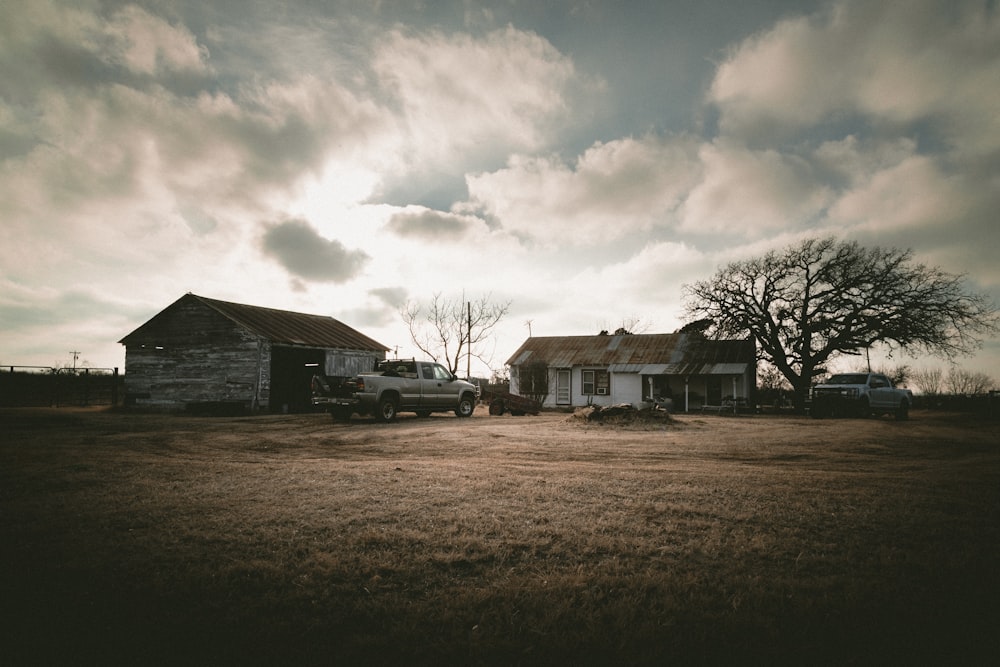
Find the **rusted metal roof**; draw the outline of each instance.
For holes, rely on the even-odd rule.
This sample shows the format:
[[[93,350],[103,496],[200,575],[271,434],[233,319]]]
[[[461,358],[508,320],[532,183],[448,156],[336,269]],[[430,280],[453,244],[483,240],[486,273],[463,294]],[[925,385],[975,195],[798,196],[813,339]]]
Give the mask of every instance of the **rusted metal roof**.
[[[507,362],[512,367],[534,362],[543,362],[550,367],[572,368],[578,366],[608,367],[612,372],[657,375],[737,374],[746,371],[747,365],[755,363],[755,348],[752,339],[738,340],[709,340],[695,333],[661,334],[533,337],[526,340]]]
[[[146,323],[122,339],[119,343],[128,344],[133,340],[142,337],[144,332],[152,333],[156,320],[169,315],[170,310],[185,302],[195,301],[217,312],[241,327],[276,344],[294,345],[310,347],[364,350],[388,350],[389,348],[332,317],[267,308],[211,299],[189,293],[159,313]]]

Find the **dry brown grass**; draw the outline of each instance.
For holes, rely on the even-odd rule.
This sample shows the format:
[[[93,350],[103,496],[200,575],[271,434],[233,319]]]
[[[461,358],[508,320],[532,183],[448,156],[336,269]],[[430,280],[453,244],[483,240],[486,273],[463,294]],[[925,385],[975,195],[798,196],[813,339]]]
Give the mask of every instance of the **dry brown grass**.
[[[916,412],[911,422],[681,416],[672,422],[628,427],[589,424],[552,412],[535,417],[405,418],[394,424],[334,425],[323,415],[212,419],[75,410],[0,410],[0,590],[7,663],[249,664],[887,664],[990,662],[1000,647],[994,631],[1000,626],[1000,428],[997,423]]]

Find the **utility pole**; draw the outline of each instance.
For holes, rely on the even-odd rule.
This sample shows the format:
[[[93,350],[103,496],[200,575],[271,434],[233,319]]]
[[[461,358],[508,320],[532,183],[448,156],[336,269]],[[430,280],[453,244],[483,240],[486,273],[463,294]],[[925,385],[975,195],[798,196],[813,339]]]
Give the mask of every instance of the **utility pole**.
[[[80,352],[75,350],[69,352],[73,357],[73,370],[75,371]]]

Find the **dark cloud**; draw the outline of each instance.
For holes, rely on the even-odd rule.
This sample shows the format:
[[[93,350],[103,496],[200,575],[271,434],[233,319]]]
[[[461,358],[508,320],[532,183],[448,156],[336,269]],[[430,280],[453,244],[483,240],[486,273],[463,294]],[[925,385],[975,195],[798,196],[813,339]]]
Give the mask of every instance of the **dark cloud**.
[[[0,350],[5,365],[67,366],[73,362],[71,350],[80,351],[79,366],[102,367],[110,368],[121,364],[118,340],[157,312],[144,304],[115,301],[89,289],[52,290],[47,288],[38,289],[3,280],[0,301],[0,320],[4,334],[4,344]]]
[[[6,293],[0,301],[0,320],[3,324],[4,329],[10,331],[59,326],[68,322],[83,322],[103,318],[107,320],[141,318],[147,314],[141,305],[125,305],[105,299],[80,289],[72,289],[62,292],[37,291],[24,288],[19,289],[8,284]]]
[[[407,237],[430,240],[457,240],[463,237],[471,228],[474,221],[468,217],[432,210],[424,210],[416,212],[407,211],[394,215],[387,224],[387,229],[402,237]]]
[[[339,312],[336,317],[354,326],[369,327],[383,327],[390,326],[400,320],[399,310],[406,301],[409,292],[404,288],[398,287],[368,289],[368,296],[373,298],[377,302],[361,307]]]
[[[433,209],[448,209],[455,201],[462,201],[468,198],[468,189],[466,185],[464,173],[450,175],[439,171],[426,174],[401,174],[394,178],[387,178],[377,197],[373,197],[371,201],[402,207],[410,205],[421,206]]]
[[[361,250],[350,250],[337,240],[327,240],[306,222],[301,220],[291,220],[268,227],[262,241],[262,248],[265,254],[276,260],[290,273],[302,279],[325,282],[344,283],[358,275],[370,257]]]
[[[43,326],[54,326],[69,320],[75,320],[84,317],[102,305],[89,296],[76,293],[69,293],[38,302],[29,302],[17,301],[0,304],[0,318],[4,323],[4,328],[10,331],[20,330]]]
[[[387,306],[397,309],[405,303],[408,297],[408,289],[401,287],[388,287],[386,288],[378,288],[369,290],[369,295],[374,296]]]
[[[42,77],[50,83],[62,86],[71,86],[90,87],[112,80],[118,72],[99,58],[97,54],[80,44],[63,41],[52,35],[45,35],[38,41],[36,55]]]

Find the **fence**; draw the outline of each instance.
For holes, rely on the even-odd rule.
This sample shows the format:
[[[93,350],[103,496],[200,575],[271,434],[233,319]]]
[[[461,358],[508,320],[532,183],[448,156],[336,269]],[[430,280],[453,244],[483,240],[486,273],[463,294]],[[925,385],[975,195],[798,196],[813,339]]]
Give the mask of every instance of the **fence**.
[[[0,407],[49,407],[119,405],[124,394],[124,375],[119,373],[119,368],[90,368],[70,369],[33,366],[5,366],[0,369]]]
[[[928,395],[918,395],[914,397],[914,407],[932,410],[940,410],[970,413],[976,413],[1000,419],[1000,392],[994,390],[984,394],[970,395],[950,395],[946,394]]]

